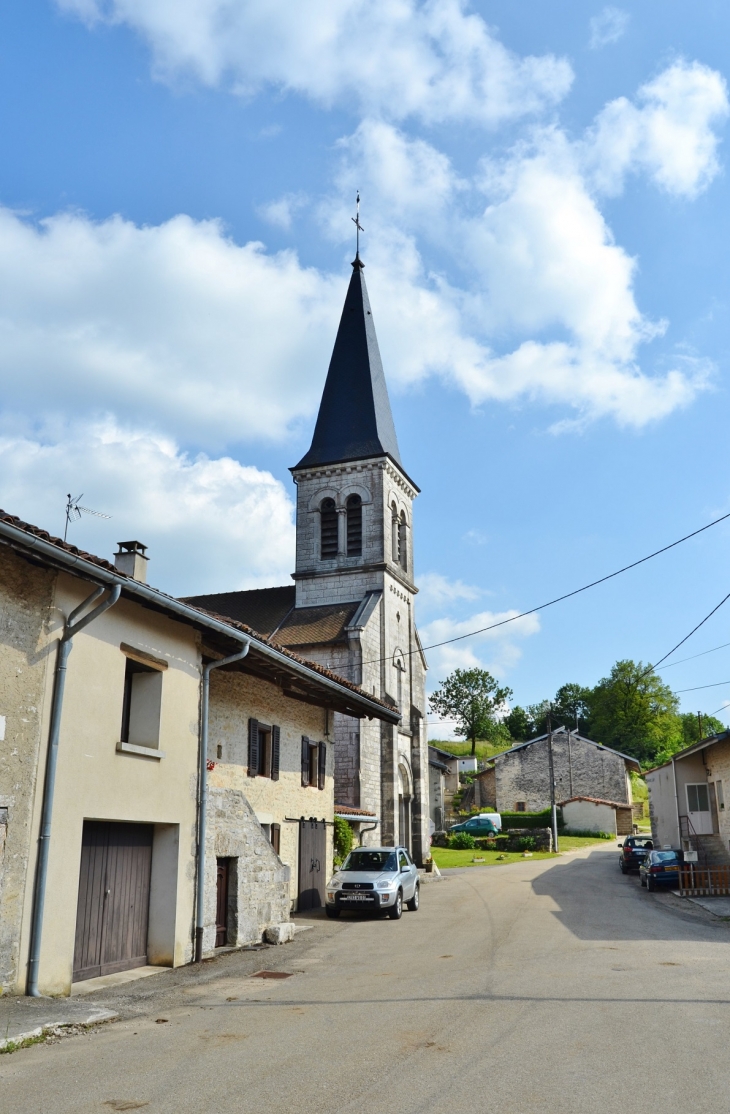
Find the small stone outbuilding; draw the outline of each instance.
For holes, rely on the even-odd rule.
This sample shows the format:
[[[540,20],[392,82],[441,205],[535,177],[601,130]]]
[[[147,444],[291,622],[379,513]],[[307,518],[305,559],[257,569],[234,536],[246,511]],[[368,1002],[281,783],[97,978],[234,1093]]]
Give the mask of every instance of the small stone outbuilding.
[[[560,802],[565,827],[569,831],[583,831],[606,832],[612,835],[630,835],[633,829],[633,816],[631,806],[625,803],[582,796],[577,796],[565,801]]]

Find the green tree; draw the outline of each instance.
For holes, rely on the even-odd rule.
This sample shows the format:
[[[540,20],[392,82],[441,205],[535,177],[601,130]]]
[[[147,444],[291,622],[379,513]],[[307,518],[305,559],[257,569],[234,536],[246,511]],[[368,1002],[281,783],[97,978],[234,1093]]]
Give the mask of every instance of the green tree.
[[[563,725],[569,728],[579,727],[584,732],[588,730],[588,726],[590,721],[592,690],[575,683],[567,683],[559,688],[552,703],[551,714],[551,719],[553,727]]]
[[[651,668],[629,660],[621,660],[614,665],[608,677],[603,678],[590,694],[590,728],[592,739],[635,757],[644,764],[652,762],[659,753],[680,749],[682,745],[682,728],[678,710],[678,699],[671,690]]]
[[[475,755],[477,739],[488,738],[495,733],[498,716],[513,691],[507,687],[501,687],[488,671],[476,668],[467,670],[457,669],[449,675],[429,700],[431,711],[456,723],[456,734],[471,740],[471,754]]]
[[[515,705],[505,717],[503,723],[513,740],[520,742],[526,741],[537,734],[531,714],[527,709],[519,705]]]

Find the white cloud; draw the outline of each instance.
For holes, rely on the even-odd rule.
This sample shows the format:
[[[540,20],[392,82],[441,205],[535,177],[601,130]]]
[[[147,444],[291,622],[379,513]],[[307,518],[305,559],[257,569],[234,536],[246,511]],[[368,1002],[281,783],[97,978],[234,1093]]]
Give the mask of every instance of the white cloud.
[[[539,615],[529,615],[508,624],[464,640],[430,649],[428,647],[504,621],[518,615],[515,609],[502,612],[484,611],[459,620],[448,617],[437,618],[419,628],[419,634],[429,662],[430,688],[435,689],[442,680],[456,668],[485,667],[497,677],[503,679],[510,669],[515,666],[521,657],[521,650],[517,642],[538,633],[540,629]]]
[[[368,112],[400,119],[414,115],[428,122],[462,119],[489,125],[535,113],[561,100],[573,82],[569,63],[551,55],[521,58],[503,47],[479,14],[469,13],[463,0],[320,0],[301,0],[296,5],[280,0],[90,0],[56,0],[60,7],[91,24],[100,21],[129,26],[139,33],[152,49],[158,75],[167,81],[186,74],[212,87],[228,81],[238,93],[251,94],[267,84],[301,94],[329,108],[346,100]]]
[[[302,194],[286,194],[280,198],[264,204],[258,207],[259,214],[271,224],[286,231],[290,230],[296,215],[306,204],[307,198]]]
[[[624,35],[630,20],[629,14],[624,10],[611,6],[607,6],[596,16],[591,19],[589,25],[591,34],[589,44],[592,49],[598,49],[618,42]]]
[[[120,427],[112,420],[90,424],[60,425],[39,435],[0,435],[0,505],[4,510],[62,537],[66,491],[84,492],[83,502],[112,516],[110,522],[85,517],[70,526],[68,540],[110,560],[116,542],[134,537],[150,547],[149,582],[172,594],[182,595],[288,583],[294,566],[294,507],[282,484],[269,473],[225,457],[213,459],[203,454],[189,456],[170,439]]]
[[[726,81],[718,72],[696,62],[690,63],[679,60],[640,88],[637,95],[638,106],[623,96],[611,102],[599,114],[585,146],[585,158],[597,187],[610,195],[620,193],[627,174],[644,172],[670,195],[692,198],[702,192],[719,172],[717,127],[728,117],[729,106]]]
[[[218,222],[178,216],[158,226],[139,227],[116,216],[98,224],[80,214],[62,214],[36,225],[0,207],[0,371],[5,409],[33,415],[63,413],[78,416],[112,412],[120,421],[168,432],[182,442],[215,449],[245,439],[282,439],[294,420],[312,414],[321,391],[344,293],[343,279],[301,266],[293,252],[267,254],[262,244],[235,245]]]
[[[419,576],[418,580],[419,592],[419,611],[441,606],[445,603],[460,600],[474,600],[483,594],[483,589],[465,584],[460,580],[452,580],[438,573],[426,573]]]
[[[686,405],[708,383],[709,365],[677,358],[668,372],[653,376],[639,367],[640,348],[664,331],[665,323],[649,321],[638,309],[632,287],[636,263],[615,241],[586,180],[581,149],[557,129],[543,130],[499,160],[484,163],[480,176],[469,183],[457,175],[447,158],[424,142],[410,139],[390,125],[366,120],[344,146],[344,162],[337,185],[340,197],[349,193],[358,181],[368,188],[367,259],[377,285],[376,316],[388,367],[404,382],[439,373],[465,391],[473,403],[524,399],[570,407],[581,421],[609,415],[623,425],[640,427]],[[463,272],[463,287],[427,270],[415,242],[451,260],[451,273]],[[345,226],[344,213],[337,213],[336,227]]]

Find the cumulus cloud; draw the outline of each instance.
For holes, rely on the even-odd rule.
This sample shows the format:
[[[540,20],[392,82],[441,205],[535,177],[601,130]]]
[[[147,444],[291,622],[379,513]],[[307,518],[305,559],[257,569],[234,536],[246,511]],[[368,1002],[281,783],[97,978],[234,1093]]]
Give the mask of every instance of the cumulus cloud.
[[[625,33],[630,20],[629,14],[624,10],[611,6],[607,6],[596,16],[590,20],[590,49],[599,49],[607,45],[611,45],[619,41]]]
[[[368,260],[376,274],[383,305],[377,318],[391,366],[403,381],[412,381],[428,373],[442,375],[465,391],[473,403],[527,399],[570,407],[581,421],[610,415],[621,424],[640,427],[688,404],[707,383],[711,369],[706,363],[678,358],[663,374],[648,374],[638,362],[642,347],[665,331],[665,322],[649,320],[637,306],[633,286],[636,263],[615,240],[600,210],[585,168],[583,146],[571,142],[558,128],[543,129],[502,158],[484,162],[479,175],[469,182],[457,175],[447,157],[422,140],[413,140],[383,121],[365,121],[343,146],[344,161],[337,187],[341,196],[363,181],[374,216],[368,216]],[[427,269],[422,254],[429,250],[450,261],[450,278]],[[344,227],[344,216],[329,204],[322,209],[336,212],[336,227]],[[462,283],[456,286],[452,276],[461,271]]]
[[[519,613],[515,609],[500,612],[485,611],[460,619],[441,617],[419,626],[419,633],[429,664],[429,686],[432,691],[456,668],[485,668],[503,682],[522,657],[521,641],[540,633],[539,615],[525,616],[509,624],[462,641],[430,649],[428,647],[511,618]]]
[[[97,223],[79,214],[63,214],[36,224],[0,207],[0,368],[6,409],[32,413],[114,414],[123,422],[164,430],[183,442],[216,449],[246,439],[282,439],[295,419],[313,412],[324,379],[344,292],[342,279],[302,266],[293,252],[268,254],[258,242],[240,246],[227,237],[220,223],[178,216],[158,226],[139,227],[118,217]]]
[[[477,587],[465,584],[460,580],[452,580],[438,573],[426,573],[419,576],[418,582],[419,590],[419,612],[441,606],[446,603],[458,600],[474,600],[483,594],[483,590]]]
[[[182,452],[172,439],[123,428],[110,419],[94,423],[59,424],[38,434],[0,434],[0,507],[59,536],[63,536],[65,492],[85,492],[83,502],[112,516],[110,522],[88,517],[70,525],[69,541],[110,560],[117,541],[135,538],[149,546],[149,582],[172,594],[182,595],[288,583],[294,566],[294,507],[283,485],[270,474],[227,457],[214,458]]]
[[[670,195],[693,198],[703,191],[719,172],[717,127],[727,118],[729,109],[727,84],[719,73],[697,62],[689,63],[679,60],[639,89],[635,104],[623,96],[610,102],[598,116],[585,144],[584,155],[597,187],[608,194],[618,194],[623,187],[626,176],[632,173],[645,173]]]
[[[152,48],[158,75],[167,80],[186,74],[211,87],[228,81],[236,92],[251,94],[267,84],[300,94],[328,108],[345,99],[365,111],[401,119],[412,115],[430,123],[462,119],[489,125],[535,113],[561,100],[573,82],[569,63],[550,55],[520,58],[502,45],[479,15],[469,12],[462,0],[316,0],[301,0],[297,5],[276,0],[152,0],[56,0],[60,7],[91,24],[101,21],[132,27]]]

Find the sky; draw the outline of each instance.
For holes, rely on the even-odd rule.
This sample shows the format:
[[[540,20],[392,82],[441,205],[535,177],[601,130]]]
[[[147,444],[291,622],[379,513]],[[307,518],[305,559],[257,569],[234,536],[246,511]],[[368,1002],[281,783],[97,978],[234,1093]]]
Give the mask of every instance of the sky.
[[[294,562],[294,493],[288,468],[307,450],[351,268],[355,192],[361,191],[365,272],[405,468],[421,487],[414,523],[418,623],[426,646],[516,615],[636,560],[730,511],[727,452],[730,298],[728,150],[730,7],[715,0],[691,8],[679,0],[645,0],[608,6],[577,0],[438,0],[299,0],[27,0],[0,10],[0,507],[56,534],[62,533],[66,492],[111,517],[84,516],[70,527],[69,540],[105,557],[130,537],[149,545],[151,584],[178,595],[286,584]],[[491,632],[428,651],[430,690],[454,667],[487,667],[522,705],[550,697],[567,681],[593,686],[621,657],[656,663],[727,594],[730,521],[597,588]],[[730,617],[729,601],[667,663],[664,675],[689,711],[730,713],[730,645]]]

